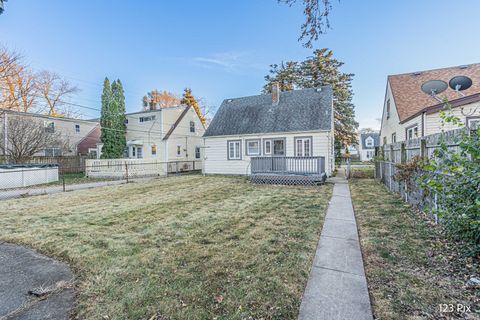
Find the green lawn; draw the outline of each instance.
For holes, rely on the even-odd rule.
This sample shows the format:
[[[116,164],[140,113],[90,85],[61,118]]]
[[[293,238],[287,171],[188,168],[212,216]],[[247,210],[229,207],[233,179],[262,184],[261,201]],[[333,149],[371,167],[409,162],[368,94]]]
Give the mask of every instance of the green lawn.
[[[366,274],[375,317],[379,319],[448,319],[453,318],[476,319],[480,318],[480,293],[478,289],[470,288],[465,285],[471,276],[479,275],[479,266],[471,259],[462,257],[455,244],[446,240],[439,227],[434,225],[419,213],[415,212],[396,195],[390,193],[380,184],[371,179],[353,179],[350,184],[362,248]],[[439,304],[469,305],[473,313],[465,314],[458,312],[441,314]]]
[[[331,186],[313,187],[252,186],[244,178],[224,177],[204,177],[196,175],[172,177],[145,182],[0,202],[0,239],[33,247],[46,254],[69,263],[76,274],[77,302],[74,317],[81,319],[291,319],[296,318],[331,192]]]

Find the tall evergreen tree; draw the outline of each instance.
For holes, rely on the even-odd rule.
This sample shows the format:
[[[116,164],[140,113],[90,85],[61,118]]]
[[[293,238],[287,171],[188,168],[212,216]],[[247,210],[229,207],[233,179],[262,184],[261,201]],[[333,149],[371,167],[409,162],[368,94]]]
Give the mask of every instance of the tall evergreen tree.
[[[125,152],[126,146],[126,128],[125,103],[125,99],[123,87],[122,82],[118,79],[112,83],[112,96],[114,105],[113,110],[115,117],[114,121],[115,123],[115,128],[114,132],[115,138],[115,146],[114,157],[119,158],[123,157]]]
[[[101,133],[101,141],[103,145],[102,150],[102,158],[108,159],[113,158],[115,147],[115,141],[114,124],[112,108],[113,104],[113,98],[111,85],[109,79],[105,77],[104,83],[102,97],[101,117],[100,122],[102,128]]]
[[[200,119],[200,120],[205,127],[206,124],[206,119],[204,115],[202,113],[198,104],[198,103],[192,93],[192,90],[188,88],[185,88],[184,91],[181,101],[181,104],[189,106],[194,108],[195,111]]]
[[[315,50],[313,56],[307,58],[303,61],[299,63],[295,62],[289,62],[280,66],[273,65],[269,75],[264,78],[268,82],[264,87],[263,92],[271,92],[272,84],[276,82],[280,83],[280,88],[284,91],[292,90],[295,88],[312,88],[327,85],[332,86],[334,99],[334,111],[335,139],[337,144],[348,145],[356,143],[357,139],[356,131],[358,124],[355,120],[355,115],[354,106],[352,102],[353,92],[351,88],[351,84],[354,74],[340,72],[340,69],[344,63],[339,61],[333,57],[332,51],[325,48]]]

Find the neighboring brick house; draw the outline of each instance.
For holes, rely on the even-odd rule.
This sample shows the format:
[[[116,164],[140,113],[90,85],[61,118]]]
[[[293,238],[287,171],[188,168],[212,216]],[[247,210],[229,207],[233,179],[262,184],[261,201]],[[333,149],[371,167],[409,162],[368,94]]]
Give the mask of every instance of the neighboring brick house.
[[[440,132],[444,130],[451,130],[457,128],[452,125],[442,126],[442,120],[439,112],[445,108],[445,104],[441,101],[446,97],[452,106],[454,115],[460,118],[465,125],[469,126],[475,122],[480,121],[480,63],[468,65],[408,73],[388,76],[382,118],[380,137],[383,144],[407,140]],[[435,97],[424,93],[421,89],[422,85],[431,80],[439,80],[448,86],[449,82],[454,78],[459,76],[465,76],[472,80],[472,84],[467,90],[457,91],[449,87]]]

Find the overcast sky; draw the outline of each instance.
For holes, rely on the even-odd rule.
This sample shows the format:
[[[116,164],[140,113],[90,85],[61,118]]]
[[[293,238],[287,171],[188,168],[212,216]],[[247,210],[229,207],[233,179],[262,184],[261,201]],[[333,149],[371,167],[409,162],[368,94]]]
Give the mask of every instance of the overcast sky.
[[[36,0],[9,0],[5,5],[6,10],[0,17],[0,43],[23,54],[30,66],[36,69],[47,69],[59,73],[78,85],[82,90],[73,102],[95,108],[100,108],[101,85],[105,76],[122,79],[126,93],[127,111],[132,112],[141,109],[141,97],[148,91],[155,88],[180,94],[184,87],[191,87],[195,95],[202,97],[211,105],[218,107],[224,98],[259,94],[270,64],[288,60],[301,60],[312,53],[314,49],[305,49],[297,40],[303,18],[301,5],[289,7],[274,0],[133,1],[129,0],[40,1]],[[479,23],[480,1],[472,0],[381,1],[333,0],[334,7],[331,18],[332,29],[313,44],[315,48],[327,47],[333,50],[336,57],[345,63],[343,71],[355,74],[353,86],[357,118],[362,127],[380,128],[377,120],[381,115],[387,75],[478,62],[480,58]],[[82,109],[84,116],[99,116],[94,110]]]

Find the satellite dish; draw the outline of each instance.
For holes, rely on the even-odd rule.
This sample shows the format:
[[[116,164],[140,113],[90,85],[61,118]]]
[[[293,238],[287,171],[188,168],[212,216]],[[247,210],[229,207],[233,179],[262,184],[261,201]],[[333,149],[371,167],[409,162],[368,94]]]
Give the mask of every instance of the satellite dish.
[[[448,87],[447,83],[441,80],[431,80],[422,84],[421,89],[423,92],[429,95],[434,96],[446,90]]]
[[[471,87],[472,85],[472,81],[469,77],[465,76],[454,76],[449,82],[449,84],[450,88],[456,91],[462,91],[467,89]]]

